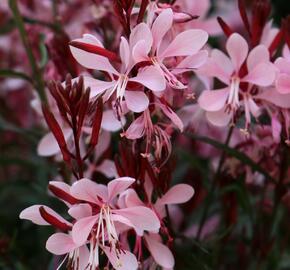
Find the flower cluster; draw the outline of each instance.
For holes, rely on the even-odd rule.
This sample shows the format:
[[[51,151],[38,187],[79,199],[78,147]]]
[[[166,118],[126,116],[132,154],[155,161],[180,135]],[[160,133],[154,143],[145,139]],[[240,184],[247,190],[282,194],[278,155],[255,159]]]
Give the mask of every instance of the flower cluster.
[[[216,228],[225,229],[226,233],[215,238],[228,241],[238,220],[240,199],[243,210],[251,203],[268,206],[275,220],[280,204],[289,202],[290,93],[290,18],[283,19],[280,28],[270,19],[271,7],[269,1],[255,0],[249,6],[243,1],[220,1],[212,8],[210,1],[184,0],[169,1],[147,0],[117,0],[71,1],[34,1],[34,8],[26,1],[8,0],[0,9],[3,13],[14,17],[13,26],[18,28],[20,35],[12,33],[10,37],[0,42],[0,54],[11,70],[0,68],[0,74],[14,79],[1,79],[0,92],[7,98],[13,90],[34,89],[36,94],[31,99],[30,104],[33,111],[33,121],[45,131],[37,146],[37,154],[46,158],[59,169],[48,185],[49,193],[64,203],[68,210],[57,213],[47,205],[31,205],[20,213],[20,219],[29,220],[38,225],[51,225],[56,231],[46,241],[46,249],[56,256],[57,269],[85,270],[106,269],[128,270],[141,269],[175,269],[175,248],[182,246],[182,240],[194,238],[194,243],[199,243],[215,232]],[[251,212],[247,217],[251,221],[236,228],[240,235],[251,234],[259,225],[247,231],[257,217],[263,216],[265,211],[254,216]],[[5,50],[13,44],[14,39],[23,42],[23,48],[10,50],[20,59],[27,55],[27,61],[11,61]],[[264,228],[250,248],[249,253],[264,242],[258,237],[271,233]],[[248,250],[239,242],[241,262]],[[33,17],[33,10],[41,11],[44,17]],[[52,11],[48,12],[49,2],[53,2]],[[270,246],[260,257],[271,252]],[[31,76],[21,70],[29,70],[31,65]],[[43,35],[33,34],[40,28]],[[255,199],[251,200],[244,193],[250,194]],[[218,256],[224,251],[219,247]],[[266,239],[271,247],[272,239]],[[214,204],[212,200],[217,198],[218,203]],[[176,204],[186,204],[181,208]]]

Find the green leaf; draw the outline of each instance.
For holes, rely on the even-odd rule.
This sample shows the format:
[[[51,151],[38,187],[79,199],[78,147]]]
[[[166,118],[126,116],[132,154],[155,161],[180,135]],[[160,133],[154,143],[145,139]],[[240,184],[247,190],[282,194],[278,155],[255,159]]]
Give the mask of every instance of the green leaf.
[[[190,134],[187,135],[193,139],[206,143],[218,149],[222,150],[227,154],[237,159],[242,162],[242,163],[251,167],[253,171],[256,171],[262,174],[269,180],[274,183],[275,183],[279,182],[277,181],[270,175],[269,175],[267,171],[263,169],[260,165],[255,162],[249,157],[243,153],[235,149],[221,143],[213,139],[207,137],[201,136],[194,136]]]

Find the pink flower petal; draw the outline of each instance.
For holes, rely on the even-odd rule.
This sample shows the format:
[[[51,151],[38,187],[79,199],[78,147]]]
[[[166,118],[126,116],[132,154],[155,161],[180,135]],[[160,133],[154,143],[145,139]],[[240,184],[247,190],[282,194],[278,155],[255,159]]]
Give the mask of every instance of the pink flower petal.
[[[67,234],[63,233],[55,233],[49,237],[46,243],[46,249],[50,252],[56,255],[63,255],[72,251],[77,248],[77,246],[74,242],[71,236]]]
[[[125,250],[120,252],[121,253],[116,254],[115,250],[108,247],[102,246],[102,248],[108,258],[114,269],[119,270],[137,270],[138,267],[138,263],[136,258],[135,255],[130,252]]]
[[[103,112],[103,116],[101,126],[104,130],[108,131],[113,132],[120,130],[122,127],[122,122],[117,119],[113,111],[114,110],[105,110],[107,111]]]
[[[120,48],[120,56],[122,63],[125,68],[126,71],[128,67],[130,62],[131,54],[131,53],[128,42],[124,37],[121,37]]]
[[[136,63],[144,61],[146,61],[150,60],[148,56],[148,54],[150,50],[150,48],[148,48],[148,42],[144,40],[141,40],[133,47],[132,52],[133,58],[135,62]]]
[[[50,225],[49,223],[44,220],[40,214],[39,209],[42,206],[44,207],[44,205],[34,205],[23,210],[20,214],[20,219],[24,219],[29,220],[38,225]],[[46,208],[45,208],[46,210],[48,209]]]
[[[201,108],[207,111],[217,111],[224,107],[229,94],[229,89],[227,88],[223,88],[225,89],[213,90],[209,90],[203,91],[198,100],[198,102]]]
[[[247,82],[260,86],[269,86],[274,82],[276,75],[276,71],[274,65],[273,65],[270,63],[260,63],[247,75],[241,80]]]
[[[162,53],[160,56],[160,60],[167,57],[184,56],[192,55],[196,53],[204,46],[207,41],[208,37],[208,35],[205,31],[196,29],[191,29],[193,30],[188,30],[181,33],[176,36],[175,38],[170,44]]]
[[[98,167],[97,165],[96,171],[98,171],[105,175],[108,178],[113,178],[118,176],[117,170],[115,164],[112,160],[105,159]]]
[[[110,201],[119,194],[129,188],[135,181],[135,179],[128,177],[122,177],[113,180],[108,183],[108,201]]]
[[[183,72],[196,69],[200,67],[206,63],[208,55],[208,53],[206,50],[202,50],[195,54],[187,57],[177,65],[177,66],[172,72],[172,73],[177,74],[183,73]]]
[[[81,203],[73,206],[68,210],[68,212],[70,216],[77,220],[85,217],[92,216],[92,209],[90,205],[85,203]]]
[[[259,94],[255,97],[257,99],[264,100],[277,106],[281,108],[289,109],[290,107],[290,94],[281,94],[274,89],[268,89]]]
[[[218,50],[214,49],[212,52],[210,57],[205,64],[205,65],[200,68],[198,74],[203,75],[207,77],[215,77],[219,79],[222,82],[228,85],[230,84],[230,79],[233,72],[234,71],[232,63],[228,57],[222,52]]]
[[[148,108],[149,104],[149,100],[145,93],[140,91],[125,91],[125,98],[128,109],[134,112],[138,113],[142,112]]]
[[[172,9],[168,9],[170,8],[163,10],[155,20],[153,24],[152,25],[152,30],[151,28],[153,39],[153,49],[154,51],[158,48],[166,33],[171,29],[173,22],[173,14]]]
[[[145,129],[144,116],[143,114],[136,119],[135,119],[127,129],[124,135],[125,135],[125,137],[132,140],[140,138],[144,135]]]
[[[162,205],[169,204],[179,204],[184,203],[188,201],[193,197],[194,193],[194,189],[190,186],[186,184],[177,184],[169,189],[161,198],[157,200],[157,204],[164,204]]]
[[[168,106],[167,106],[163,104],[159,103],[159,105],[165,115],[178,127],[181,132],[182,132],[184,127],[183,123],[176,113]]]
[[[287,59],[280,57],[275,61],[275,66],[277,67],[281,74],[282,73],[290,74],[290,61]]]
[[[68,225],[69,226],[71,226],[71,223],[66,220],[52,209],[51,208],[44,205],[33,205],[23,210],[20,214],[20,219],[24,219],[29,220],[38,225],[50,225],[48,222],[43,219],[39,211],[40,207],[44,207],[45,211],[51,215],[61,223],[64,223]]]
[[[230,120],[231,120],[232,116],[231,114],[226,113],[224,107],[221,110],[217,111],[210,111],[206,112],[206,116],[209,122],[214,125],[216,126],[223,127],[229,124]]]
[[[282,94],[290,94],[290,74],[280,74],[277,79],[276,82],[276,87],[278,92]]]
[[[270,60],[270,55],[268,49],[263,45],[258,45],[252,50],[250,52],[247,59],[247,65],[249,72],[255,68],[255,67],[261,63],[268,63]]]
[[[151,231],[155,232],[159,230],[160,226],[160,223],[158,218],[154,212],[148,208],[147,207],[139,206],[134,206],[136,207],[132,207],[123,209],[113,210],[113,213],[122,216],[130,221],[134,226],[137,230],[137,232],[144,231],[144,230]]]
[[[245,39],[240,35],[236,33],[233,33],[229,38],[226,44],[226,48],[235,68],[236,72],[238,72],[241,66],[244,62],[248,54],[248,45]]]
[[[139,71],[139,72],[136,77],[130,79],[130,81],[138,82],[139,83],[143,85],[153,91],[161,91],[165,90],[166,84],[166,82],[159,69],[153,66],[149,66]]]
[[[135,190],[131,189],[130,189],[126,192],[125,199],[126,205],[127,207],[140,206],[144,206],[144,204],[140,199],[138,195]]]
[[[72,232],[72,236],[73,240],[76,244],[81,245],[85,244],[91,232],[93,227],[96,223],[98,219],[98,215],[94,215],[96,216],[91,216],[83,218],[79,220],[73,225]]]
[[[60,153],[60,149],[58,144],[54,136],[50,131],[49,133],[44,136],[40,141],[38,145],[37,150],[38,155],[43,156],[52,156],[57,154]],[[66,141],[68,141],[72,135],[72,130],[67,128],[63,128],[63,134]]]
[[[78,199],[97,204],[100,204],[100,200],[97,198],[99,197],[105,201],[107,200],[107,195],[105,191],[104,190],[102,185],[96,183],[89,179],[84,178],[80,180],[79,180],[72,185],[71,190],[71,194]]]
[[[135,47],[137,43],[144,40],[146,45],[143,47],[145,51],[143,52],[146,54],[148,54],[151,48],[153,40],[152,34],[147,24],[145,23],[141,23],[132,29],[129,40],[129,44],[132,51],[134,47]]]
[[[157,264],[165,268],[173,268],[175,263],[174,258],[170,249],[159,241],[157,240],[149,234],[150,235],[144,235],[145,240],[147,244],[148,249]]]
[[[83,50],[70,46],[70,49],[73,56],[77,61],[80,64],[85,67],[89,69],[94,69],[107,72],[112,73],[117,75],[118,73],[115,68],[111,65],[108,59],[102,56],[87,52]],[[75,41],[79,41],[81,42],[99,46],[103,47],[101,43],[95,37],[91,35],[88,35],[80,39],[76,39]]]
[[[89,87],[91,91],[90,92],[90,98],[92,98],[103,93],[105,91],[111,89],[116,85],[116,81],[104,81],[96,79],[95,79],[91,77],[84,76],[84,84],[85,88],[87,88]]]

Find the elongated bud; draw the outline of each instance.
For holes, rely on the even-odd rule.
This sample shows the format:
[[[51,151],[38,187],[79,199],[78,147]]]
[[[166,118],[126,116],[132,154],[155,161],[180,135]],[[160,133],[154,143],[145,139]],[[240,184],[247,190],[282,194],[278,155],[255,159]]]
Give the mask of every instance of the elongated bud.
[[[67,231],[72,229],[72,227],[65,223],[59,220],[54,216],[47,212],[43,206],[42,206],[39,208],[40,214],[44,220],[50,224],[54,227],[63,231]]]
[[[85,51],[91,53],[103,56],[113,61],[118,61],[119,63],[120,59],[119,58],[115,53],[108,50],[99,46],[82,42],[78,41],[72,41],[68,44],[71,46]]]
[[[43,114],[47,124],[48,125],[56,140],[59,146],[63,156],[63,159],[65,162],[69,162],[71,158],[71,154],[68,149],[67,146],[64,135],[61,128],[56,120],[54,116],[50,111],[44,104],[42,107]]]

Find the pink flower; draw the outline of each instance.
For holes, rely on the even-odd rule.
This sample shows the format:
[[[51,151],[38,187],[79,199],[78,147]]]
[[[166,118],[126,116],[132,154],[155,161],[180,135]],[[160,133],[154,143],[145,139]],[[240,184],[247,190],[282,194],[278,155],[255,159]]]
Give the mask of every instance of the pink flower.
[[[191,199],[194,194],[194,189],[190,186],[186,184],[178,184],[172,187],[161,197],[156,199],[155,203],[152,202],[153,198],[153,187],[150,179],[146,179],[145,186],[145,190],[148,201],[148,203],[146,204],[140,200],[135,190],[130,189],[123,193],[122,196],[123,203],[129,207],[140,206],[146,206],[151,207],[152,210],[157,213],[160,220],[161,225],[161,229],[164,233],[168,234],[166,227],[163,222],[163,219],[166,215],[165,206],[167,206],[184,203]],[[159,234],[152,232],[144,234],[144,240],[149,251],[157,264],[167,269],[173,269],[174,265],[174,258],[170,250],[167,246],[162,243],[162,240]],[[139,250],[139,254],[142,253],[142,249],[141,244],[137,241],[141,241],[137,239],[136,245]]]
[[[212,51],[211,57],[201,73],[211,77],[215,77],[227,86],[217,90],[207,90],[202,93],[198,100],[200,107],[207,111],[208,120],[212,123],[219,126],[223,126],[228,124],[242,104],[244,105],[246,120],[246,130],[250,122],[250,115],[257,117],[259,114],[259,108],[254,99],[267,99],[267,95],[277,96],[275,92],[268,90],[262,91],[258,91],[258,95],[254,94],[262,87],[266,87],[271,86],[275,79],[276,69],[270,61],[268,49],[263,44],[256,47],[248,53],[248,45],[244,38],[235,32],[229,38],[227,42],[226,47],[229,57],[217,49]],[[244,64],[246,60],[246,67]]]
[[[69,206],[68,213],[75,220],[72,222],[68,222],[50,208],[42,205],[36,205],[29,207],[21,212],[20,218],[29,220],[38,225],[52,225],[63,232],[54,234],[47,240],[46,247],[51,253],[58,255],[63,255],[67,254],[69,265],[74,270],[91,268],[94,269],[99,266],[99,249],[102,249],[108,258],[114,269],[118,269],[126,270],[137,269],[138,265],[136,258],[132,253],[123,249],[119,241],[119,234],[125,230],[133,228],[137,234],[141,235],[146,231],[158,232],[160,225],[159,219],[153,211],[147,207],[143,206],[125,207],[121,208],[118,199],[119,194],[127,190],[128,188],[135,180],[128,177],[123,177],[111,181],[107,186],[96,183],[88,179],[82,179],[70,186],[64,183],[54,181],[49,184],[50,191]],[[91,246],[89,251],[87,247],[88,243]]]
[[[155,19],[150,28],[147,24],[141,23],[134,28],[130,36],[130,43],[135,45],[132,51],[133,59],[137,62],[149,61],[160,70],[167,82],[172,88],[183,89],[187,87],[181,83],[174,74],[179,74],[185,71],[196,69],[206,62],[207,52],[199,50],[207,43],[208,35],[205,31],[194,29],[189,30],[179,33],[169,44],[166,40],[166,35],[172,27],[173,23],[173,10],[169,8],[162,11],[159,16]],[[185,57],[179,64],[174,63],[172,70],[165,63],[171,60],[175,57]]]
[[[279,57],[275,62],[275,66],[278,68],[279,72],[279,73],[276,80],[276,88],[279,93],[284,94],[290,94],[290,62],[289,51],[288,47],[285,46],[284,50],[283,51],[283,57]]]
[[[82,245],[89,241],[90,245],[90,255],[89,266],[93,268],[99,265],[99,248],[103,249],[106,254],[111,251],[109,258],[118,258],[118,262],[114,263],[119,265],[118,268],[123,264],[127,265],[131,261],[132,263],[131,268],[123,268],[126,269],[136,269],[137,265],[132,260],[132,253],[124,251],[120,245],[118,238],[120,224],[126,225],[129,228],[133,228],[137,234],[142,235],[144,230],[149,231],[158,231],[160,226],[159,220],[152,210],[143,206],[136,206],[119,209],[117,203],[117,196],[128,189],[128,188],[135,180],[128,177],[124,177],[113,180],[106,186],[94,182],[88,179],[82,179],[75,183],[71,188],[71,193],[78,199],[87,202],[93,208],[93,213],[89,216],[77,220],[72,229],[72,235],[73,239],[77,244]]]
[[[130,73],[135,64],[133,62],[131,53],[134,48],[135,44],[129,44],[127,40],[123,37],[121,37],[120,50],[121,66],[119,72],[114,68],[106,57],[99,55],[77,48],[70,46],[71,51],[76,60],[83,66],[89,69],[93,69],[106,72],[110,75],[111,81],[103,81],[88,77],[84,77],[84,82],[86,86],[91,88],[91,97],[102,94],[104,94],[104,100],[107,101],[114,93],[116,96],[116,100],[120,103],[124,98],[128,108],[134,112],[142,112],[149,106],[149,100],[143,91],[128,91],[128,83],[137,83],[142,85],[153,91],[163,91],[165,88],[165,82],[158,69],[152,66],[148,66],[140,69],[136,77],[130,77]],[[86,45],[92,45],[96,47],[103,48],[103,46],[97,38],[91,35],[87,34],[80,39],[74,40],[80,43],[85,47]]]
[[[155,150],[154,158],[161,159],[163,152],[167,153],[167,156],[163,162],[164,163],[170,155],[172,147],[170,137],[170,125],[168,124],[159,123],[153,124],[151,117],[153,114],[153,112],[150,113],[149,109],[147,109],[137,118],[136,118],[122,135],[129,139],[134,140],[145,137],[146,141],[146,146],[145,153],[143,153],[143,157],[150,157],[151,147],[153,146]],[[181,132],[183,131],[183,123],[174,111],[170,107],[164,100],[163,104],[160,99],[156,98],[155,107],[161,111],[166,117],[170,119],[173,124],[178,127]]]

